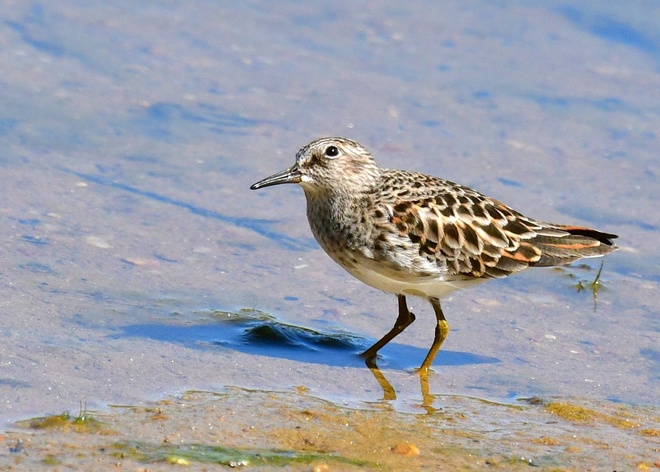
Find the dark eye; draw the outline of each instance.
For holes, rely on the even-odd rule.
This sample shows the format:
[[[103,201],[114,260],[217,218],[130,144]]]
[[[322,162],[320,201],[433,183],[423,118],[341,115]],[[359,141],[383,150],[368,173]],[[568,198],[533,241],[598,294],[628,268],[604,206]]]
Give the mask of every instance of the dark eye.
[[[325,149],[325,156],[331,158],[337,157],[339,154],[339,150],[336,146],[333,145],[329,146]]]

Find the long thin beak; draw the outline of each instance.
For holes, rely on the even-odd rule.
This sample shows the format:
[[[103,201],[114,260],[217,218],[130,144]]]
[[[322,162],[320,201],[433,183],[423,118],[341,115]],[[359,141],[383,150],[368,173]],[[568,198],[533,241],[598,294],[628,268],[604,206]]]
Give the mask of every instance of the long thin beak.
[[[301,182],[301,174],[296,164],[290,168],[265,178],[262,180],[252,185],[249,189],[254,190],[275,185],[289,183],[297,183]]]

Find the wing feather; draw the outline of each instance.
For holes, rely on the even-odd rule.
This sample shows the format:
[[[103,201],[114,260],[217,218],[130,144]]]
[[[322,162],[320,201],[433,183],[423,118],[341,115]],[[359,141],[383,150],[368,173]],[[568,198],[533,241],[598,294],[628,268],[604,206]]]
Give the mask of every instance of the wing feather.
[[[416,256],[434,263],[452,275],[464,275],[468,277],[503,277],[531,266],[550,266],[567,264],[584,257],[593,257],[609,253],[618,247],[611,241],[617,236],[584,227],[550,224],[528,218],[500,202],[485,196],[469,188],[429,176],[401,171],[388,171],[392,180],[391,185],[394,190],[391,195],[379,195],[375,204],[381,217],[376,226],[377,231],[393,231],[411,243]],[[425,185],[411,185],[410,182],[420,182]],[[398,187],[405,187],[405,191],[396,192]],[[387,258],[387,254],[381,254],[381,258]]]

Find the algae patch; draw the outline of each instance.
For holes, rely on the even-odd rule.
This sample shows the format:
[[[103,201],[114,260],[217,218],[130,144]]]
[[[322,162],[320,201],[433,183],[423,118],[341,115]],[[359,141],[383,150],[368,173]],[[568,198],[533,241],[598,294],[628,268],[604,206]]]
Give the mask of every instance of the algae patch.
[[[61,414],[34,418],[18,422],[16,426],[37,430],[53,430],[72,431],[78,433],[95,433],[102,432],[106,426],[102,422],[86,414],[81,414],[75,417],[66,412]]]
[[[558,402],[550,402],[545,407],[548,412],[561,418],[568,421],[580,423],[597,422],[606,423],[620,429],[631,429],[638,428],[639,424],[624,415],[618,416],[610,415],[588,408],[570,403]]]
[[[112,446],[114,456],[121,459],[128,458],[141,463],[156,463],[161,462],[182,465],[187,465],[193,462],[221,464],[231,467],[246,466],[285,466],[295,464],[307,464],[320,461],[330,462],[360,466],[375,466],[365,461],[353,460],[341,456],[284,450],[264,449],[253,450],[200,444],[190,444],[178,445],[141,442],[120,442]]]

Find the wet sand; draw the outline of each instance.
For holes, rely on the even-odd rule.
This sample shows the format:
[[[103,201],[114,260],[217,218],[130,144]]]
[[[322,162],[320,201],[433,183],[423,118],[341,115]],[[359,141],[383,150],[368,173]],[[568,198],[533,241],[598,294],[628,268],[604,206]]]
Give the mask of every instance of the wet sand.
[[[373,403],[370,408],[351,409],[310,396],[304,386],[289,392],[274,392],[229,388],[219,392],[191,392],[144,406],[114,406],[99,415],[85,411],[69,417],[61,415],[24,421],[0,439],[12,452],[0,456],[0,465],[7,470],[118,470],[170,470],[173,465],[186,466],[196,470],[212,470],[218,464],[231,468],[244,466],[252,470],[484,470],[527,470],[531,467],[551,471],[656,469],[658,426],[655,409],[589,402],[570,403],[536,398],[521,400],[513,404],[501,404],[463,396],[439,396],[423,415],[399,413],[386,401]]]

